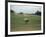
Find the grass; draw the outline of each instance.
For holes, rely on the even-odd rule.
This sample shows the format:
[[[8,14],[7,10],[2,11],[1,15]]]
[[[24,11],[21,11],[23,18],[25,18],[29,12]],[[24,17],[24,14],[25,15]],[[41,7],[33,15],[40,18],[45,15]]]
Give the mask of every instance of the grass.
[[[15,15],[15,13],[11,13],[11,31],[32,31],[37,30],[41,30],[41,16],[35,16],[29,15],[25,17],[29,18],[29,21],[26,25],[24,21],[25,16],[21,15]]]

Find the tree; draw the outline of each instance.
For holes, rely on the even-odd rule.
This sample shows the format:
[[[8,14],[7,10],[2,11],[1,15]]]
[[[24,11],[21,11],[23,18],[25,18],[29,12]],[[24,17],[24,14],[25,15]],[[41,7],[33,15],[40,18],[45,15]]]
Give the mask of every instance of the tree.
[[[12,10],[9,11],[12,13],[14,13],[14,11]]]
[[[23,14],[23,12],[20,12],[20,14]]]
[[[39,11],[38,11],[34,14],[41,16],[41,12]]]

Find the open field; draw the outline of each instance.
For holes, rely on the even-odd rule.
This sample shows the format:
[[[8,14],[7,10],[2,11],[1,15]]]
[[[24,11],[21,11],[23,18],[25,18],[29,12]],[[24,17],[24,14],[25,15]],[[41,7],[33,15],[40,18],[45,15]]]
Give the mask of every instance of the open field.
[[[21,15],[15,15],[15,13],[11,13],[11,18],[10,16],[11,20],[11,28],[10,26],[12,32],[13,31],[32,31],[37,30],[41,30],[41,16],[37,16],[29,15],[25,17],[29,18],[29,21],[26,25],[24,21],[25,16]]]

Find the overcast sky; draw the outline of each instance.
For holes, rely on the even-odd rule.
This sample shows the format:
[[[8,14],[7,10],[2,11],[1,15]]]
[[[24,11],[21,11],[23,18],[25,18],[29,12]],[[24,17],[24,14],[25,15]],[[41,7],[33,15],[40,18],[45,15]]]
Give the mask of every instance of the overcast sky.
[[[38,10],[39,11],[41,11],[41,6],[32,6],[28,5],[30,6],[26,5],[21,6],[23,5],[10,5],[10,9],[14,10],[16,13],[21,13],[19,12],[28,13],[34,13]]]

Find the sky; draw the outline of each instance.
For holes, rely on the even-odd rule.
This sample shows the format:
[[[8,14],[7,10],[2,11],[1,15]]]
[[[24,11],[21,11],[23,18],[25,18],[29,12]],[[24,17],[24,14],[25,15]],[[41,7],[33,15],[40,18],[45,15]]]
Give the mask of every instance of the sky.
[[[13,10],[17,13],[23,12],[24,13],[30,13],[28,14],[32,13],[31,14],[36,12],[37,10],[40,11],[41,11],[41,6],[37,6],[27,5],[10,5],[10,9]]]

